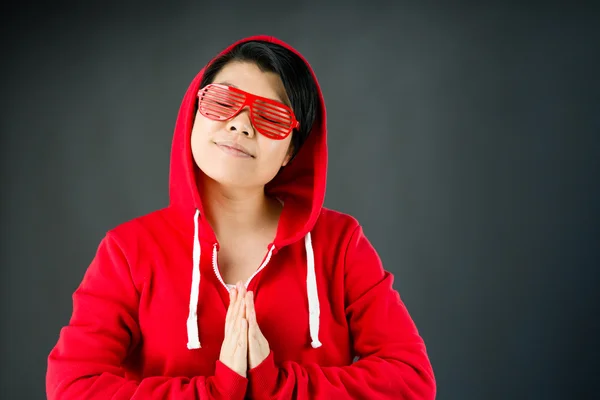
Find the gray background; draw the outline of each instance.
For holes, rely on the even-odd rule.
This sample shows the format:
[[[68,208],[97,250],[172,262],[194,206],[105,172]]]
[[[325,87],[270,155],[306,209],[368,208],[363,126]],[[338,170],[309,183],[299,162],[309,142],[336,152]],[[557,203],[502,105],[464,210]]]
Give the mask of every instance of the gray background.
[[[328,108],[330,158],[326,206],[357,216],[383,259],[426,342],[438,382],[438,399],[534,399],[591,398],[599,378],[599,330],[600,166],[600,47],[597,8],[546,3],[542,6],[515,5],[441,6],[394,3],[255,2],[203,4],[199,1],[127,4],[108,1],[97,6],[56,1],[3,6],[1,98],[2,165],[0,291],[2,312],[0,398],[43,399],[46,358],[71,314],[71,298],[104,233],[119,223],[167,205],[170,140],[181,99],[192,77],[217,51],[243,36],[260,33],[275,35],[295,46],[310,60],[321,83]]]

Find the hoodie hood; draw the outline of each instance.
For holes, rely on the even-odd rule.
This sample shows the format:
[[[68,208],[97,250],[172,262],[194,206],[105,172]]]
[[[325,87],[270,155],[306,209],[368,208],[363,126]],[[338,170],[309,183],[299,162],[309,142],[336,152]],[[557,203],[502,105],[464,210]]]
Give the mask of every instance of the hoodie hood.
[[[198,231],[201,240],[213,244],[217,243],[216,237],[206,218],[196,180],[196,167],[191,150],[191,134],[194,121],[196,101],[200,83],[207,67],[218,57],[229,52],[238,44],[250,41],[263,41],[281,45],[299,56],[307,65],[315,82],[319,95],[319,112],[307,139],[294,158],[265,188],[267,194],[278,198],[284,202],[276,236],[269,248],[279,249],[303,238],[312,230],[323,206],[326,186],[327,156],[325,107],[321,90],[314,72],[304,57],[288,44],[271,36],[260,35],[246,38],[231,44],[209,62],[196,76],[191,83],[182,101],[177,119],[172,146],[170,165],[170,205],[183,214],[184,219],[191,221],[198,210]]]

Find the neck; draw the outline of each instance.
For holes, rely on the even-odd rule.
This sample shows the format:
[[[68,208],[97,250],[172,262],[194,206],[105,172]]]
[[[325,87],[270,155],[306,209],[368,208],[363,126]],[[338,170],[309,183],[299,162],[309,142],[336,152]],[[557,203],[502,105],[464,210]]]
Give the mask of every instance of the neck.
[[[242,188],[225,186],[202,174],[201,181],[202,203],[206,217],[218,238],[232,235],[232,233],[239,234],[250,234],[266,228],[273,222],[277,223],[281,208],[280,202],[265,195],[263,187],[254,187]]]

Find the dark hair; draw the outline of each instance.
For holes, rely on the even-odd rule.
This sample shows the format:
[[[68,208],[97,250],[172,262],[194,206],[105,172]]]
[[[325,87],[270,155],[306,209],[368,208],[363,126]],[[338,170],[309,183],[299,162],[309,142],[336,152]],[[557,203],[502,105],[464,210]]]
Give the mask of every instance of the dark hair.
[[[249,41],[237,45],[230,51],[214,60],[207,68],[201,81],[200,88],[212,83],[215,77],[224,66],[232,61],[251,62],[256,64],[263,72],[274,72],[280,76],[295,115],[301,127],[292,133],[292,144],[295,155],[306,140],[316,119],[319,108],[319,96],[316,84],[306,63],[296,54],[280,45],[262,41]]]

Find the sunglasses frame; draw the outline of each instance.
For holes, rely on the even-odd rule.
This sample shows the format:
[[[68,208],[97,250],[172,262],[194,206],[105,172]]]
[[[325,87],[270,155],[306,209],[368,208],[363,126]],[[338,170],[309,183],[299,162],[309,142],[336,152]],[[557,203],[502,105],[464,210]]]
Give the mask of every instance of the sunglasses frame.
[[[219,121],[225,121],[235,117],[247,106],[250,111],[250,117],[252,125],[258,132],[264,136],[274,140],[282,140],[288,137],[294,129],[299,129],[299,124],[291,107],[278,101],[248,93],[238,88],[222,84],[210,83],[199,90],[197,95],[198,103],[198,109],[201,114],[207,118]],[[201,100],[201,96],[212,87],[216,87],[230,91],[240,95],[244,96],[244,100],[240,106],[228,117],[209,114],[204,113],[200,106]],[[288,112],[291,118],[290,127],[284,134],[274,134],[258,127],[256,123],[256,109],[254,105],[258,101],[283,109]]]

